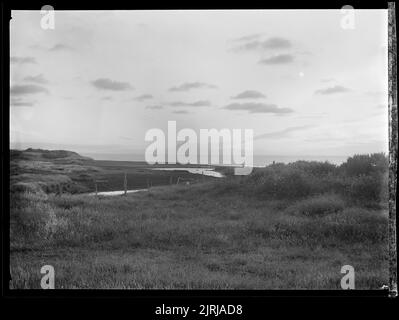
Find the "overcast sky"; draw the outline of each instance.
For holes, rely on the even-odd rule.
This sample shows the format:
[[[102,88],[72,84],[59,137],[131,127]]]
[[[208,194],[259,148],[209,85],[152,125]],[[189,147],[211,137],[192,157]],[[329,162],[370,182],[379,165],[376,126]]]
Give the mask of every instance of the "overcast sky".
[[[11,25],[11,84],[10,129],[12,148],[40,147],[49,148],[68,148],[85,153],[138,153],[144,155],[145,133],[150,128],[166,129],[168,120],[176,120],[178,129],[191,128],[198,132],[202,128],[246,128],[254,130],[254,143],[255,155],[347,155],[388,151],[387,70],[387,10],[355,10],[355,28],[351,30],[341,28],[342,13],[338,10],[269,11],[257,10],[213,11],[95,11],[55,12],[55,30],[43,30],[40,25],[41,11],[13,11]]]

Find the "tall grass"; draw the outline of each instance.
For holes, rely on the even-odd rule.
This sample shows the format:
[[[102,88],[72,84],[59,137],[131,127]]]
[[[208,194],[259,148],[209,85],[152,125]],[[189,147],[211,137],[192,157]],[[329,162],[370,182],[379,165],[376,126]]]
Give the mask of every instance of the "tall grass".
[[[317,216],[330,214],[342,211],[345,207],[345,203],[342,198],[334,194],[323,194],[298,201],[292,205],[288,207],[286,211],[290,213],[295,214],[310,216]]]

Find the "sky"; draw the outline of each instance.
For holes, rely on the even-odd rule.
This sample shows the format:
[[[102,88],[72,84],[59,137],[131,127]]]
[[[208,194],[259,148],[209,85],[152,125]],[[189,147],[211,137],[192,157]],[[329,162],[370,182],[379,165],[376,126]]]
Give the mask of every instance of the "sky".
[[[123,154],[143,158],[146,146],[145,133],[154,127],[166,130],[168,121],[177,121],[177,129],[190,128],[197,132],[201,129],[252,129],[254,133],[254,154],[292,156],[348,156],[359,153],[388,152],[387,61],[387,10],[355,10],[354,29],[344,29],[341,24],[344,14],[339,10],[224,10],[132,11],[59,11],[55,10],[55,29],[41,29],[41,11],[13,11],[10,26],[10,147],[19,149],[31,147],[72,150],[85,154]]]

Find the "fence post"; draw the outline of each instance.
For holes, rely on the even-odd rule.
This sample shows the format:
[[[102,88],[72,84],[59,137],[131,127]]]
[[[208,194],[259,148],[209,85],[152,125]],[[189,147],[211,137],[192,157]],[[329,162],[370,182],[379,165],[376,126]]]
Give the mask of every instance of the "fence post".
[[[127,195],[127,174],[125,171],[124,180],[124,195]]]

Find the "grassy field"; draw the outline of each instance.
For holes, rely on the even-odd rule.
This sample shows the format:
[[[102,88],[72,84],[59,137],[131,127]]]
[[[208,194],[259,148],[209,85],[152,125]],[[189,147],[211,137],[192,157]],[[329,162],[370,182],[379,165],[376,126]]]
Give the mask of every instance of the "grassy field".
[[[39,189],[18,189],[11,193],[11,281],[10,288],[40,288],[40,267],[47,264],[55,267],[55,288],[199,289],[340,289],[341,267],[348,264],[355,268],[356,289],[377,289],[388,282],[387,223],[388,219],[385,184],[385,163],[375,165],[376,159],[368,157],[349,161],[340,167],[319,163],[296,163],[288,166],[280,164],[257,170],[249,176],[202,180],[190,185],[155,186],[146,192],[113,197],[97,197],[80,194],[57,194]]]

